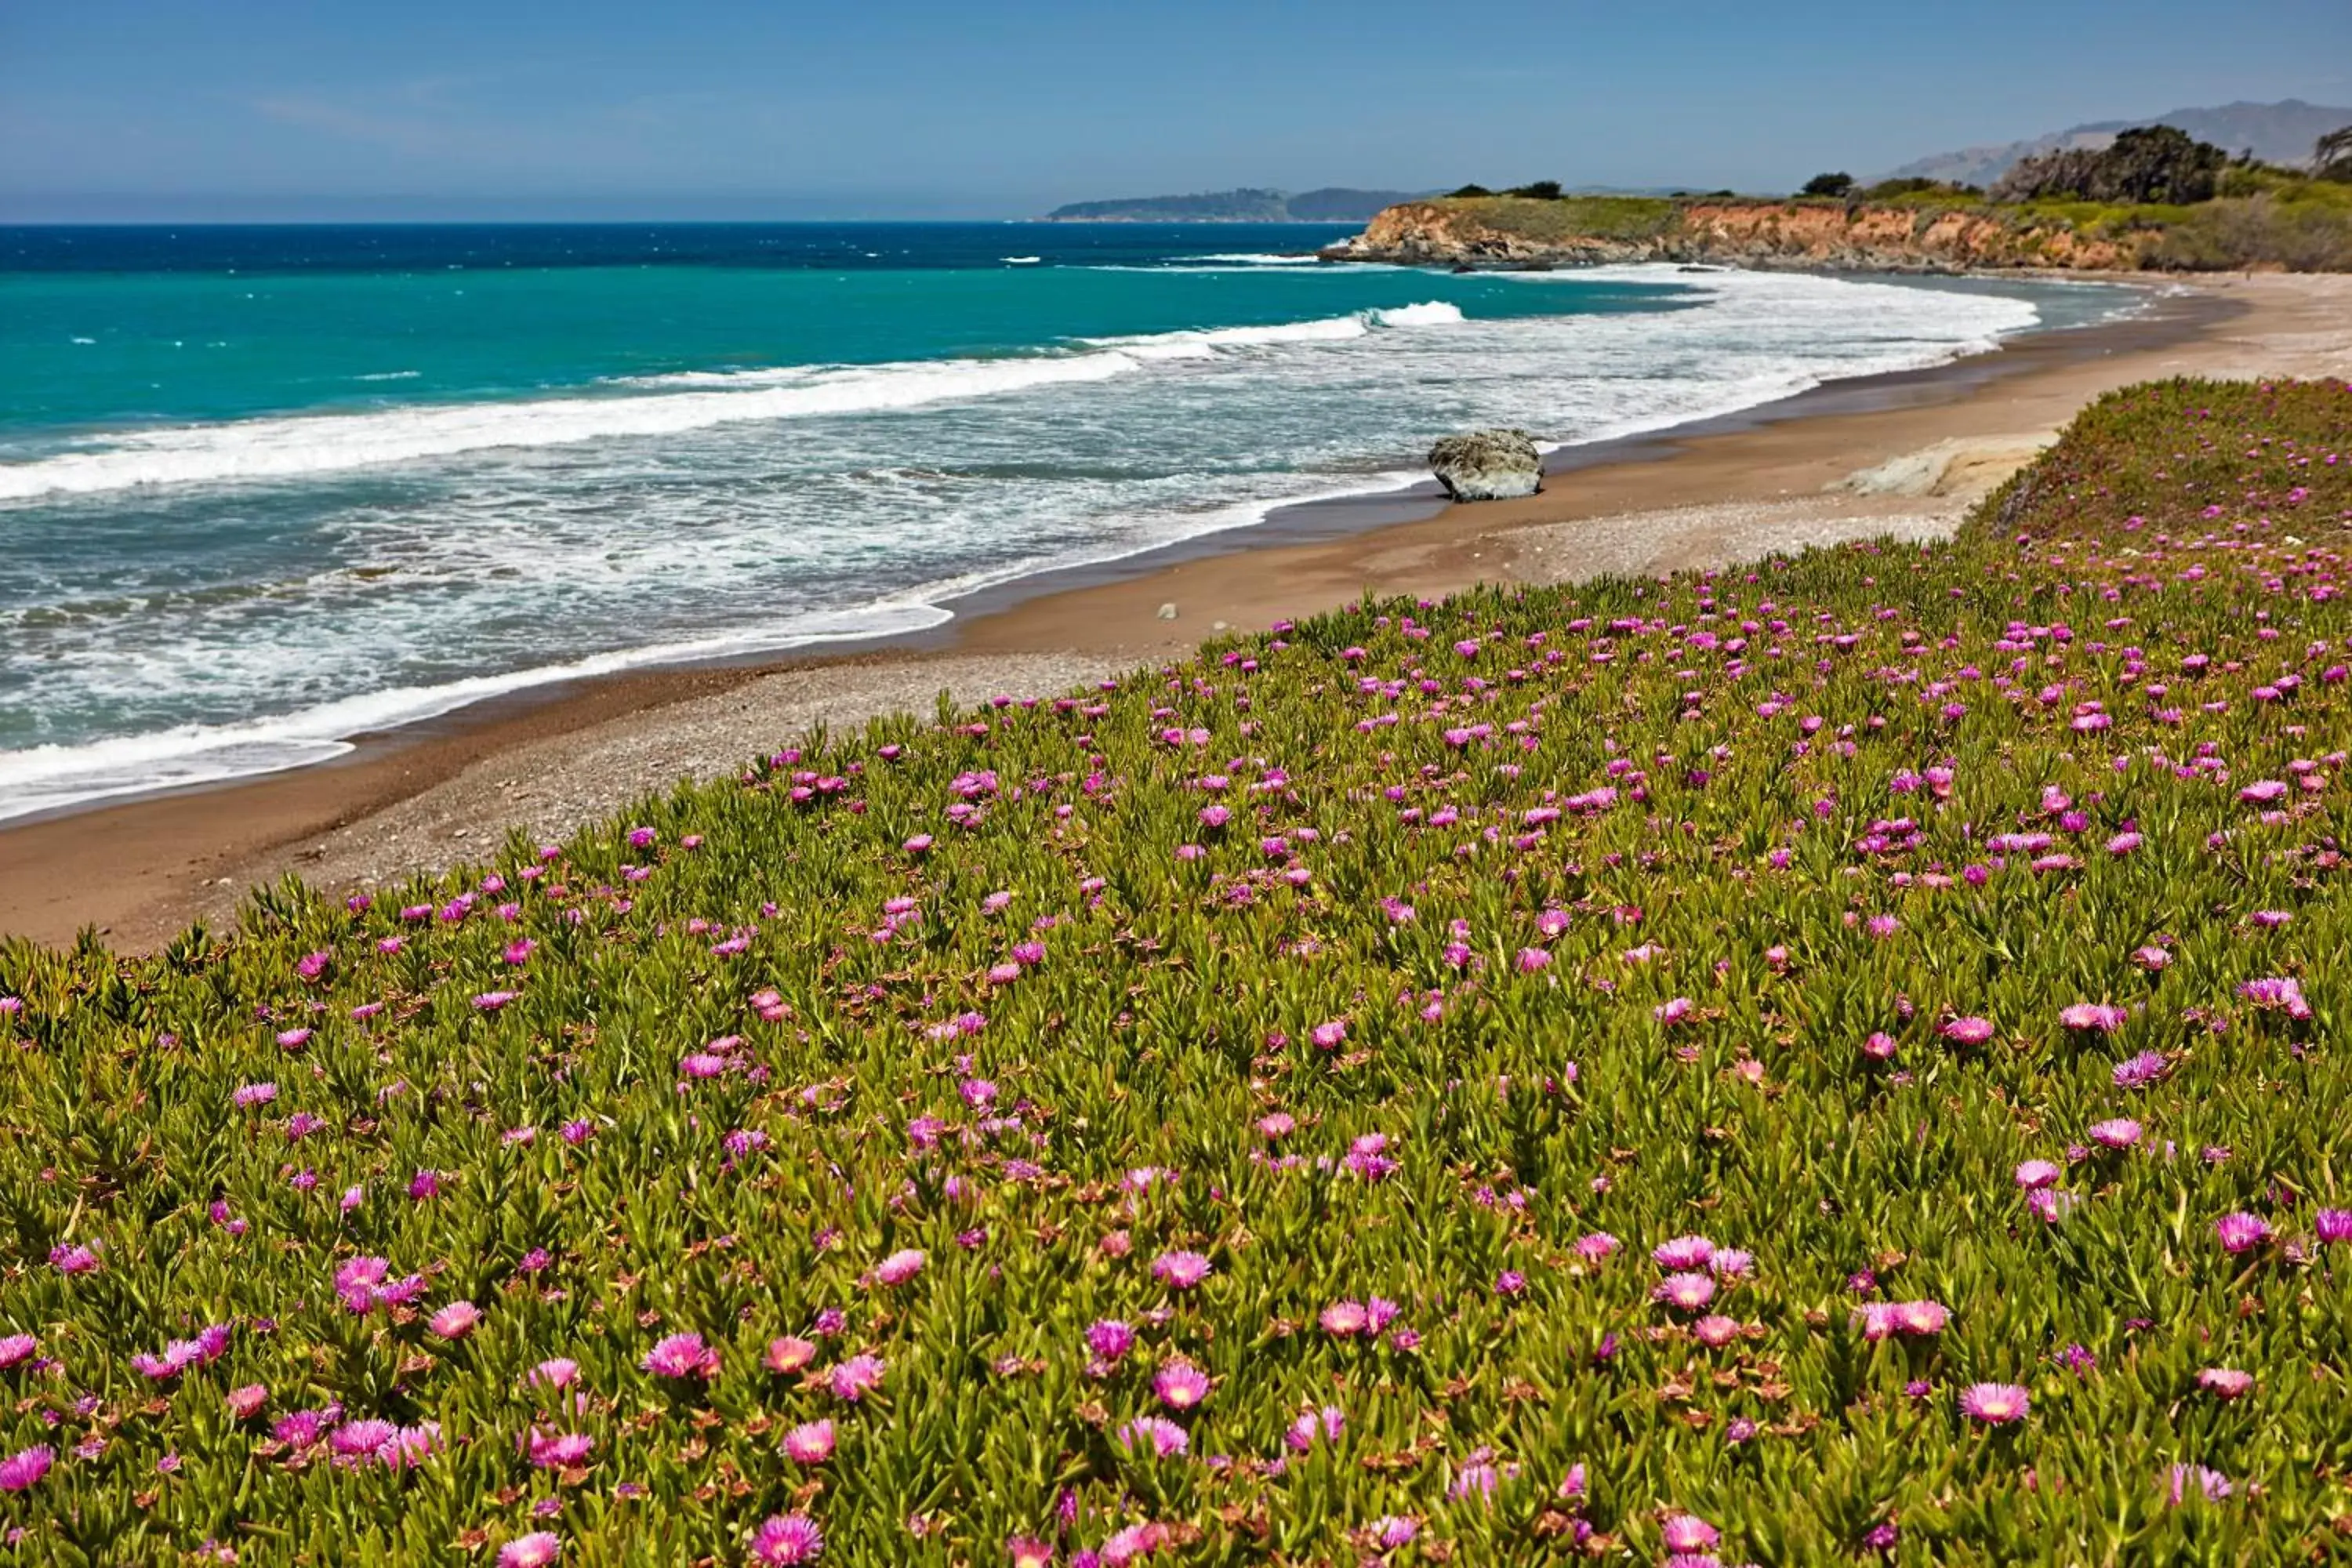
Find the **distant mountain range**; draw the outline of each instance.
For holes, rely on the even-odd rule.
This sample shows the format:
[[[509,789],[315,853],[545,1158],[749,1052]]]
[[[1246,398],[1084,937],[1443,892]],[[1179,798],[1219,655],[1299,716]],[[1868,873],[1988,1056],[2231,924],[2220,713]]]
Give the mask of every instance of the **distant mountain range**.
[[[1272,189],[1246,188],[1213,193],[1083,202],[1059,206],[1047,215],[1047,221],[1356,223],[1368,221],[1383,208],[1426,194],[1329,187],[1295,194]]]
[[[2140,125],[2168,124],[2233,153],[2249,151],[2263,161],[2292,166],[2307,163],[2315,139],[2352,121],[2352,108],[2324,106],[2291,100],[2271,104],[2239,102],[2214,108],[2180,109],[2145,118],[2088,123],[2026,141],[1968,148],[1920,159],[1889,172],[1887,178],[1922,178],[1988,187],[2023,158],[2063,149],[2099,149],[2110,144],[2117,132]]]

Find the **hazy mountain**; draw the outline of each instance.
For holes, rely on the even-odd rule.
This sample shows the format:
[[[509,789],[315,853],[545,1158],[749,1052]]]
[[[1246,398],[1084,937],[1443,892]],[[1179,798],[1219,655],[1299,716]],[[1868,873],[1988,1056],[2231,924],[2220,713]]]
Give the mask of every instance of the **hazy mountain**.
[[[1294,195],[1273,189],[1242,188],[1224,192],[1083,202],[1061,205],[1047,215],[1048,221],[1242,222],[1293,222],[1352,223],[1367,221],[1382,208],[1414,197],[1412,193],[1328,187]]]
[[[2321,106],[2291,100],[2271,104],[2239,102],[2214,108],[2179,109],[2143,119],[2087,123],[2026,141],[1968,148],[1923,158],[1889,172],[1889,177],[1918,177],[1989,186],[2022,158],[2062,149],[2105,147],[2117,132],[2138,125],[2168,124],[2233,153],[2248,151],[2265,162],[2292,165],[2307,162],[2315,141],[2327,132],[2352,122],[2352,108]]]

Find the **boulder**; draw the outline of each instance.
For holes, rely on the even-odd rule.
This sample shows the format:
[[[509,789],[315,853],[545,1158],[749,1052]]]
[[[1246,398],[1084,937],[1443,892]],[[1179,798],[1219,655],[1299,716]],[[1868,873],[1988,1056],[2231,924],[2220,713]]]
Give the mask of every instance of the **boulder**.
[[[1525,497],[1538,492],[1541,476],[1540,456],[1530,435],[1518,429],[1490,429],[1440,438],[1428,455],[1431,468],[1451,498],[1456,500],[1483,500]]]

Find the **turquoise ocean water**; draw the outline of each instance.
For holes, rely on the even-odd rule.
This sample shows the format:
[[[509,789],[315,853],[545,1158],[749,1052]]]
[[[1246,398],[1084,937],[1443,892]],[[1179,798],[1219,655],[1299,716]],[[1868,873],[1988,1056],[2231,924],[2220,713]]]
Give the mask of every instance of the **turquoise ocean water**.
[[[268,771],[336,754],[353,734],[567,676],[926,627],[971,590],[1257,522],[1282,502],[1402,485],[1432,437],[1473,424],[1517,423],[1558,444],[1599,440],[1749,407],[1834,378],[1934,364],[2031,329],[2080,324],[2121,308],[2121,290],[2051,284],[1947,285],[1633,268],[1514,277],[1315,266],[1303,253],[1345,232],[1289,226],[898,225],[0,230],[0,817],[137,789]]]

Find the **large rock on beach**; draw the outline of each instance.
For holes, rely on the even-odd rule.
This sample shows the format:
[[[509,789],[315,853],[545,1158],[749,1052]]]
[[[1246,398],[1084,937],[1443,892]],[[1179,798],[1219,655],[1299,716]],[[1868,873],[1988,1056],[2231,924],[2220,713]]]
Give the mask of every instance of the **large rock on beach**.
[[[1433,446],[1429,457],[1430,467],[1453,500],[1471,501],[1517,498],[1536,494],[1541,477],[1540,457],[1533,438],[1519,429],[1489,429],[1441,438]]]

